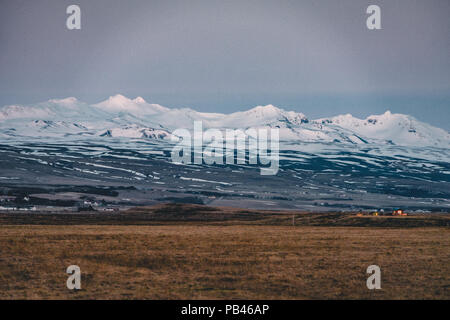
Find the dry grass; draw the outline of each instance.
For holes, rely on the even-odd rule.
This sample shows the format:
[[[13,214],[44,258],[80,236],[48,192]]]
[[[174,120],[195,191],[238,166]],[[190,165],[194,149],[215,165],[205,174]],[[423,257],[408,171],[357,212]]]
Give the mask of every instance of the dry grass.
[[[450,213],[430,213],[403,217],[399,216],[358,216],[354,213],[348,212],[310,212],[274,210],[255,210],[226,207],[211,207],[203,205],[181,204],[160,204],[148,207],[138,207],[127,210],[112,213],[108,212],[92,211],[76,213],[68,212],[49,213],[45,212],[0,212],[0,225],[169,225],[189,224],[194,225],[204,224],[226,226],[224,225],[253,225],[290,226],[294,217],[296,226],[339,226],[395,228],[440,227],[450,227]]]
[[[204,225],[118,226],[74,225],[68,226],[0,225],[0,298],[5,299],[236,299],[404,299],[450,299],[450,229],[446,227],[410,228],[404,229],[386,228],[342,227],[234,225],[230,226]],[[82,291],[74,292],[67,290],[65,269],[72,264],[80,265],[82,272]],[[382,290],[374,292],[366,288],[366,267],[372,264],[380,265],[382,270]]]

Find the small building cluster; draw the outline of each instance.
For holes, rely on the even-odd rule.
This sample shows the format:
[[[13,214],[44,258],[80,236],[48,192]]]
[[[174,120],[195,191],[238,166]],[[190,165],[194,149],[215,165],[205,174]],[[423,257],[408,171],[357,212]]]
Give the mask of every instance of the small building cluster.
[[[408,214],[402,209],[396,209],[391,212],[382,209],[378,211],[365,212],[359,211],[357,214],[357,216],[407,216]]]
[[[394,210],[392,214],[394,216],[407,216],[407,213],[405,212],[403,211],[405,210],[399,209],[398,210]]]

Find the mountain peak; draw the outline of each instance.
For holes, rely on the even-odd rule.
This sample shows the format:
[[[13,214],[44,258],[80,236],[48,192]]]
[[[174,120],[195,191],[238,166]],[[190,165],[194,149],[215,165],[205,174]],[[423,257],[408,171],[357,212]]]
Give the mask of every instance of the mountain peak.
[[[157,104],[150,104],[146,102],[143,98],[139,96],[134,99],[130,99],[127,97],[120,94],[116,94],[118,95],[111,96],[106,100],[94,105],[96,107],[104,110],[110,112],[126,112],[134,114],[153,114],[165,111],[169,110],[164,107]]]
[[[256,110],[273,111],[280,111],[282,110],[277,107],[271,104],[267,104],[269,105],[263,105],[265,106],[260,105],[255,107],[249,110]]]
[[[282,113],[283,110],[280,109],[270,104],[269,105],[261,106],[257,106],[246,111],[244,112],[250,114],[270,115],[276,115]]]
[[[106,100],[94,105],[94,106],[102,108],[102,109],[120,111],[129,111],[135,109],[136,109],[136,102],[120,94],[115,94],[117,95],[111,96]]]
[[[270,104],[263,106],[259,106],[259,107],[264,109],[267,110],[280,110],[279,108],[271,104]]]
[[[132,100],[123,95],[119,94],[115,94],[117,95],[111,96],[106,100],[103,102],[115,103],[115,104],[131,102]]]
[[[134,100],[133,98],[133,102],[140,104],[146,103],[145,99],[140,96],[136,97]]]

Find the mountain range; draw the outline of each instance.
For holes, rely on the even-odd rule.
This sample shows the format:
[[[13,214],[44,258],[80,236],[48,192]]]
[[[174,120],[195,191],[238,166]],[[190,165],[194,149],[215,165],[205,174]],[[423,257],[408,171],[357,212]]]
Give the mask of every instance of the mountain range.
[[[447,131],[422,122],[411,116],[388,112],[359,119],[349,114],[312,120],[302,113],[283,110],[272,105],[258,106],[248,110],[228,114],[199,112],[188,108],[171,108],[149,103],[140,97],[130,99],[121,95],[116,95],[96,104],[88,104],[74,98],[54,99],[31,105],[11,105],[0,108],[0,193],[20,195],[9,206],[22,206],[24,192],[32,187],[39,188],[26,195],[35,203],[53,206],[66,203],[68,198],[76,202],[84,201],[81,197],[92,197],[94,192],[99,193],[97,201],[105,201],[112,206],[131,206],[176,201],[251,208],[275,208],[311,210],[351,210],[383,208],[394,209],[447,211],[450,206],[450,137]],[[176,129],[183,128],[193,131],[194,121],[202,121],[203,129],[212,128],[225,129],[278,128],[280,136],[279,169],[275,176],[261,176],[259,165],[239,164],[225,164],[179,165],[171,161],[172,142],[171,137]],[[105,191],[114,192],[115,196],[104,198]]]
[[[359,119],[349,114],[317,119],[309,119],[302,113],[280,109],[272,105],[258,106],[248,110],[229,114],[199,112],[189,108],[176,109],[149,103],[140,97],[130,99],[122,95],[116,95],[96,104],[87,104],[74,98],[54,99],[31,105],[11,105],[0,108],[0,135],[3,139],[44,138],[74,138],[87,137],[103,139],[112,138],[157,139],[167,139],[176,128],[192,129],[194,121],[203,121],[203,128],[231,128],[238,129],[259,128],[280,128],[280,140],[294,142],[310,143],[314,142],[354,144],[374,144],[408,146],[427,146],[445,148],[450,147],[450,133],[444,130],[422,122],[409,115],[391,113],[387,111],[383,114],[370,116],[365,119]]]

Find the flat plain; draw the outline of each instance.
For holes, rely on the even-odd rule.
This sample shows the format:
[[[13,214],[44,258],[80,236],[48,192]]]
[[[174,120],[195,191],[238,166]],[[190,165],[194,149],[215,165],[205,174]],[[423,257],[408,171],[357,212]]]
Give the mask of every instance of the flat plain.
[[[0,214],[0,299],[450,299],[450,232],[448,215],[409,217],[356,217],[350,214],[300,214],[263,212],[254,219],[240,211],[201,207],[166,206],[157,208],[130,210],[127,214],[132,218],[103,219],[101,214],[93,213],[89,221],[87,213],[60,221],[57,214]],[[82,273],[82,290],[72,292],[66,288],[66,268],[70,265],[79,265]],[[366,268],[373,264],[381,266],[382,290],[368,290],[366,286]],[[169,212],[173,212],[172,219],[158,220],[156,212]],[[139,221],[138,215],[148,215]],[[203,209],[209,220],[202,216]]]

